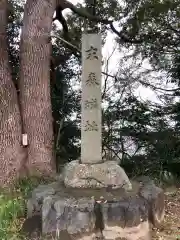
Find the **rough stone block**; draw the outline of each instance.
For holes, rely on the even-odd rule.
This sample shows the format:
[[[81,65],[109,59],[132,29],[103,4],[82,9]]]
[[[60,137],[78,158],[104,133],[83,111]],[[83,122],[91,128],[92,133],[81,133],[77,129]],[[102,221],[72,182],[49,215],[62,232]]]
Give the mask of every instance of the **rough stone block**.
[[[58,192],[60,188],[60,186],[59,182],[53,182],[53,183],[45,185],[40,185],[32,191],[30,200],[29,198],[27,202],[27,217],[31,217],[36,214],[40,214],[38,213],[41,212],[42,203],[45,198],[49,196],[52,196],[56,194],[56,192]]]
[[[122,239],[127,240],[151,240],[150,232],[152,223],[155,226],[162,223],[164,216],[164,195],[163,190],[155,186],[153,182],[148,182],[142,185],[140,183],[140,188],[137,192],[137,194],[121,196],[118,198],[114,198],[112,194],[110,199],[106,200],[106,193],[103,198],[92,198],[92,194],[95,190],[91,189],[91,190],[67,188],[62,184],[55,182],[56,183],[37,187],[32,193],[32,197],[29,202],[36,202],[33,208],[41,209],[42,219],[42,228],[43,234],[57,236],[64,240],[93,240],[95,239],[118,240]],[[102,189],[98,189],[99,194],[103,193]],[[79,191],[79,195],[75,193]]]
[[[42,214],[43,222],[43,233],[47,234],[48,233],[56,233],[56,237],[65,232],[69,235],[75,237],[83,235],[88,235],[93,232],[95,220],[93,212],[94,206],[94,201],[91,199],[83,198],[79,199],[67,198],[58,199],[56,198],[45,198],[43,204]]]
[[[105,227],[103,231],[103,235],[109,240],[119,239],[120,237],[124,239],[131,240],[149,240],[150,238],[150,231],[148,217],[148,207],[147,202],[143,199],[139,197],[134,197],[132,198],[131,197],[115,202],[108,202],[104,204],[103,204],[102,208],[104,219],[104,221]]]
[[[87,165],[89,164],[79,164],[79,161],[73,161],[66,165],[64,169],[63,174],[64,183],[66,187],[81,188],[102,188],[110,186],[115,189],[116,188],[121,188],[126,190],[130,190],[132,187],[131,182],[130,182],[128,177],[123,169],[114,161],[107,161],[103,163],[99,164]]]
[[[154,185],[154,183],[149,183],[151,184],[143,184],[143,185],[140,190],[139,195],[143,198],[148,202],[149,210],[149,219],[152,224],[156,227],[159,227],[162,223],[164,218],[165,212],[165,196],[164,191],[160,188]]]

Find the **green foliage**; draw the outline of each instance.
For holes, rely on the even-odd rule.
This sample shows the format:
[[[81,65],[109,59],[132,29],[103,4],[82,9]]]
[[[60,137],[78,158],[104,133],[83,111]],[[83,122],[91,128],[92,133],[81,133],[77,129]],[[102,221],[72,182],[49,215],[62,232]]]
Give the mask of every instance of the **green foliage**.
[[[5,189],[1,189],[0,200],[0,239],[3,240],[7,240],[14,239],[18,240],[20,235],[20,231],[22,224],[26,218],[25,213],[26,203],[26,199],[30,197],[30,194],[34,188],[38,186],[40,184],[46,184],[53,181],[52,180],[51,178],[44,178],[32,177],[30,178],[24,178],[19,180],[15,184],[14,188],[10,190]]]
[[[2,193],[0,196],[0,237],[3,240],[7,240],[12,239],[10,238],[14,236],[14,228],[15,226],[13,225],[18,216],[23,213],[24,210],[23,199],[21,196],[17,196],[13,198],[12,197]]]
[[[12,0],[10,1],[11,7],[11,11],[8,18],[7,34],[8,38],[8,43],[9,47],[8,49],[12,72],[12,77],[15,84],[17,91],[18,89],[18,83],[17,85],[18,79],[19,61],[19,34],[20,28],[22,24],[22,12],[23,14],[22,2],[20,1],[16,1]]]
[[[140,39],[141,43],[136,45],[136,53],[141,53],[143,57],[148,58],[156,69],[162,68],[169,72],[172,66],[172,59],[178,56],[178,52],[180,30],[179,26],[180,14],[180,2],[176,0],[162,0],[164,1],[156,0],[145,0],[143,1],[138,1],[132,6],[132,1],[126,1],[125,8],[129,15],[129,16],[126,22],[123,26],[123,32],[129,36],[132,41],[136,39]],[[133,44],[130,41],[129,45]],[[133,13],[129,13],[133,10]]]

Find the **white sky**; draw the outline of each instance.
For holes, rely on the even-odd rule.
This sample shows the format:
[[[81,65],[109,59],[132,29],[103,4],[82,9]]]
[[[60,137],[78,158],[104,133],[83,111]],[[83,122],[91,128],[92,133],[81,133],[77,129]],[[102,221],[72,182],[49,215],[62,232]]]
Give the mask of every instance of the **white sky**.
[[[159,101],[155,92],[148,88],[142,87],[144,86],[139,86],[135,91],[135,95],[140,97],[141,99],[146,100],[150,100],[155,102],[159,102]],[[105,59],[107,59],[109,55],[111,55],[112,52],[116,44],[114,40],[115,34],[108,33],[108,34],[105,46],[104,46],[102,51],[104,60]],[[121,55],[119,51],[120,50],[116,50],[113,55],[113,58],[111,57],[109,70],[113,72],[117,71],[120,57],[123,57],[123,52]],[[148,63],[148,61],[144,61],[142,67],[146,69],[148,69],[151,67]],[[162,83],[163,84],[159,87],[165,88],[169,88],[171,89],[175,86],[171,84],[165,85]],[[71,0],[71,2],[74,4],[81,3],[84,1],[80,0]],[[69,12],[69,10],[65,10],[64,13]],[[154,79],[156,78],[156,75],[153,75]],[[157,74],[158,76],[158,73]]]

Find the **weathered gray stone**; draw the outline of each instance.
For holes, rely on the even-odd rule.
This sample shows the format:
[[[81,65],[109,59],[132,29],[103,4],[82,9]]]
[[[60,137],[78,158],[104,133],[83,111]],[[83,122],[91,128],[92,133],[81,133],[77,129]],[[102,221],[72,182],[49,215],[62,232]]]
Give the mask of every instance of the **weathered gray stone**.
[[[149,218],[152,223],[155,227],[159,227],[162,223],[164,219],[165,211],[165,195],[163,190],[155,185],[153,182],[147,183],[145,182],[140,189],[139,195],[145,199],[147,200],[149,208]]]
[[[63,175],[64,183],[66,187],[81,188],[99,188],[111,186],[115,189],[116,188],[120,188],[124,189],[128,191],[132,188],[132,186],[124,170],[114,161],[107,161],[103,163],[99,164],[94,164],[90,165],[86,164],[79,164],[79,161],[72,161],[66,165],[63,171]]]
[[[29,218],[33,216],[35,211],[38,212],[42,211],[41,210],[40,208],[41,206],[36,199],[37,198],[32,198],[27,200],[26,211],[26,217]]]
[[[94,201],[91,199],[83,198],[77,199],[79,200],[72,198],[67,198],[57,199],[56,196],[53,200],[53,198],[45,198],[43,202],[42,216],[43,220],[43,233],[47,234],[48,233],[55,233],[56,236],[59,236],[66,231],[66,235],[75,236],[75,237],[83,234],[87,234],[92,233],[94,225],[94,214],[93,216]]]
[[[80,240],[91,240],[96,239],[97,236],[106,237],[103,239],[114,240],[124,239],[127,240],[151,240],[150,231],[150,225],[153,224],[156,226],[156,220],[154,216],[158,216],[158,223],[161,224],[164,216],[160,206],[164,206],[164,202],[163,191],[153,184],[145,183],[140,185],[140,188],[134,196],[121,196],[113,200],[113,194],[106,202],[106,194],[103,201],[101,198],[94,200],[91,190],[88,195],[86,191],[82,189],[67,189],[64,185],[57,183],[41,186],[34,190],[32,196],[32,202],[35,201],[39,204],[38,209],[42,209],[42,229],[44,234],[49,234],[60,237],[60,239],[67,240],[75,239]],[[49,191],[50,196],[46,196],[45,191],[45,186],[49,189],[52,187],[55,191]],[[82,195],[75,195],[78,191],[82,193]],[[100,188],[98,191],[104,193]],[[38,202],[37,199],[44,200]]]
[[[54,182],[49,184],[44,185],[40,185],[35,189],[33,190],[32,194],[32,198],[36,198],[37,201],[42,201],[45,197],[53,195],[58,191],[59,187],[59,183],[58,182]]]
[[[107,203],[102,206],[103,210],[104,219],[105,227],[103,231],[103,235],[108,239],[117,239],[120,237],[129,240],[138,240],[142,239],[145,240],[149,240],[150,238],[150,232],[148,214],[148,207],[147,202],[143,199],[139,197],[129,197],[125,199],[120,201],[114,202],[109,202]]]
[[[101,34],[83,34],[82,37],[82,82],[81,87],[82,85],[81,104],[81,162],[87,164],[94,164],[102,162],[102,119],[101,114],[102,116],[101,99],[101,75],[102,77],[101,70],[102,65],[101,40]],[[89,49],[91,49],[92,46],[98,50],[95,54],[97,58],[93,59],[87,57],[89,53],[85,52]],[[92,104],[93,99],[95,99],[95,104]],[[94,80],[92,82],[92,76],[94,76]]]
[[[51,208],[46,209],[47,205],[44,200],[43,207],[43,211],[49,214],[43,214],[44,217],[43,222],[43,233],[52,233],[56,232],[56,236],[60,236],[61,232],[65,232],[73,239],[87,239],[91,240],[96,236],[102,231],[102,235],[107,239],[118,239],[121,237],[128,240],[139,240],[141,239],[146,240],[150,240],[150,233],[148,217],[148,211],[147,202],[141,198],[137,197],[135,198],[130,198],[118,201],[114,201],[105,203],[95,203],[99,205],[99,211],[94,212],[94,204],[95,202],[91,199],[85,198],[77,199],[62,199],[58,200],[52,199],[51,204]],[[99,229],[99,226],[104,226],[103,229]],[[50,219],[53,215],[55,220]],[[101,219],[101,211],[103,217]]]
[[[49,196],[55,195],[55,193],[59,190],[60,186],[59,187],[59,182],[52,182],[54,183],[44,185],[40,185],[32,191],[31,197],[27,202],[27,217],[30,217],[35,214],[37,214],[42,211],[41,210],[42,203],[44,199],[45,198]]]

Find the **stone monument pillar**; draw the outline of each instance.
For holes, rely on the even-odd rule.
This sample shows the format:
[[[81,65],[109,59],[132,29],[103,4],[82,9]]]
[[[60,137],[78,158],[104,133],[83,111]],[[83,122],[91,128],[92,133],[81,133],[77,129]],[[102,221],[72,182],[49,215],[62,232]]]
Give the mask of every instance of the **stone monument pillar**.
[[[101,128],[102,130],[101,121],[101,69],[102,60],[101,49],[101,34],[83,34],[82,37],[82,90],[81,109],[82,113],[81,122],[81,163],[90,164],[98,163],[102,163],[102,151]]]
[[[101,106],[101,66],[102,62],[101,49],[101,34],[96,33],[92,26],[91,32],[82,34],[82,87],[81,110],[81,158],[66,164],[59,180],[47,185],[39,185],[32,193],[31,199],[29,199],[27,206],[29,218],[24,223],[22,227],[22,232],[27,232],[30,239],[35,232],[35,237],[42,235],[37,235],[38,231],[51,238],[84,240],[107,239],[146,240],[151,240],[150,230],[151,224],[156,227],[163,222],[165,212],[164,195],[163,190],[159,188],[148,178],[141,179],[134,191],[127,191],[132,189],[132,185],[124,170],[120,167],[116,161],[112,161],[112,156],[106,156],[102,161],[102,130],[101,115],[102,111]],[[36,220],[33,227],[28,227]],[[37,215],[31,216],[35,213]]]
[[[44,234],[49,234],[51,238],[54,236],[64,240],[69,239],[85,240],[106,239],[151,240],[150,229],[151,224],[157,226],[163,221],[164,215],[164,194],[162,190],[154,185],[154,183],[148,180],[144,181],[141,180],[137,190],[127,192],[127,190],[131,190],[132,186],[124,170],[118,165],[116,161],[112,161],[112,156],[108,156],[102,160],[101,117],[101,66],[102,62],[101,49],[101,35],[96,33],[95,26],[91,23],[89,33],[84,33],[82,37],[82,88],[81,111],[81,158],[66,164],[59,181],[46,185],[40,185],[32,192],[32,196],[27,205],[29,218],[25,222],[22,227],[22,232],[27,232],[31,237],[34,230],[38,230]],[[29,227],[34,220],[39,219],[33,226]],[[95,0],[86,0],[90,5]],[[32,215],[35,211],[36,215]]]
[[[108,187],[117,188],[122,188],[126,190],[131,189],[131,184],[124,170],[118,165],[116,161],[112,161],[112,159],[102,159],[102,147],[101,130],[102,132],[101,115],[102,111],[101,106],[101,70],[102,64],[101,41],[101,34],[97,33],[92,33],[92,30],[91,33],[84,33],[82,36],[82,81],[81,118],[81,159],[68,163],[63,170],[63,179],[66,187],[81,188],[104,188]]]
[[[88,23],[90,30],[82,35],[82,87],[81,110],[81,158],[66,164],[59,181],[46,185],[40,185],[32,192],[32,196],[29,200],[27,206],[29,218],[22,226],[22,231],[27,232],[31,239],[34,230],[46,234],[59,239],[75,239],[79,240],[112,239],[143,240],[151,240],[150,229],[151,224],[157,226],[163,221],[164,215],[164,194],[162,190],[154,185],[154,183],[147,178],[141,179],[136,191],[126,191],[132,189],[132,185],[123,169],[118,165],[116,161],[112,161],[112,156],[106,156],[102,161],[101,112],[101,66],[102,62],[101,49],[101,34],[94,32],[98,32],[98,27],[92,23]],[[86,0],[88,6],[93,10],[92,14],[95,15],[95,0]],[[38,219],[37,223],[33,224],[34,228],[28,227],[34,220]],[[35,212],[38,215],[32,216]]]

